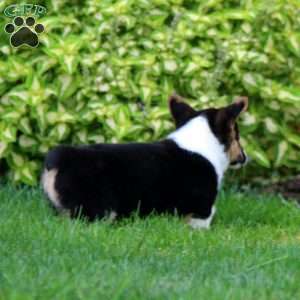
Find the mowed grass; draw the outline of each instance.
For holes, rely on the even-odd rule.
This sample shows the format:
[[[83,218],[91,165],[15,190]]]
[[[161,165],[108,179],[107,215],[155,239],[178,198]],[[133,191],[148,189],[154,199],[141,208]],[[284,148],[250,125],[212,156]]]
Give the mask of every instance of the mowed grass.
[[[279,198],[258,194],[254,192],[240,193],[236,191],[221,192],[218,202],[218,209],[211,231],[196,231],[189,228],[181,219],[171,216],[154,216],[144,219],[135,217],[112,225],[104,221],[88,224],[82,221],[55,216],[39,190],[17,189],[7,186],[1,186],[0,193],[0,299],[60,299],[216,299],[300,299],[300,210],[295,204],[286,202]]]

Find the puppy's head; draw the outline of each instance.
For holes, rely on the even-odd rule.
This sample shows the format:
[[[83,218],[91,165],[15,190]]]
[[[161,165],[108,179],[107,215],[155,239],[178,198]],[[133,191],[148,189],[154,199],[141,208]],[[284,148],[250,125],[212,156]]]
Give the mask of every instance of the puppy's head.
[[[181,127],[194,118],[201,116],[205,117],[207,119],[210,129],[221,144],[223,145],[228,157],[231,167],[236,168],[240,167],[247,162],[247,157],[243,149],[240,144],[240,139],[237,121],[239,115],[247,109],[248,105],[248,97],[239,97],[229,106],[218,108],[211,108],[198,111],[194,109],[182,100],[184,99],[174,93],[169,99],[170,110],[175,122],[176,128]]]

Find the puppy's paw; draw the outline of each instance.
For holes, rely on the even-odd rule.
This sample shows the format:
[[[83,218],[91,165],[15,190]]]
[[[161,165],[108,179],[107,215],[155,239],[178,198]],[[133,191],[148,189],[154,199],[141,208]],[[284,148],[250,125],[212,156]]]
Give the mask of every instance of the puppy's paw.
[[[194,218],[191,216],[190,215],[187,219],[188,226],[189,225],[194,229],[203,229],[207,230],[210,229],[210,226],[213,218],[215,214],[216,210],[215,206],[213,206],[211,210],[211,212],[210,216],[204,219],[200,218]]]

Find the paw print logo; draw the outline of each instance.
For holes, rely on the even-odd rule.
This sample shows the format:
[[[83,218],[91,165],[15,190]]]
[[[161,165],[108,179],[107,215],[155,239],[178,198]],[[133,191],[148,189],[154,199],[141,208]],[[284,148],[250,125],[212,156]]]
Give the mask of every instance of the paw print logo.
[[[27,17],[25,21],[25,23],[23,18],[19,16],[17,16],[13,21],[13,23],[10,23],[5,26],[5,29],[6,33],[11,34],[10,38],[10,42],[13,47],[18,47],[24,44],[29,46],[32,47],[37,47],[39,43],[38,36],[38,34],[43,32],[45,27],[41,24],[35,24],[35,19],[32,17]]]

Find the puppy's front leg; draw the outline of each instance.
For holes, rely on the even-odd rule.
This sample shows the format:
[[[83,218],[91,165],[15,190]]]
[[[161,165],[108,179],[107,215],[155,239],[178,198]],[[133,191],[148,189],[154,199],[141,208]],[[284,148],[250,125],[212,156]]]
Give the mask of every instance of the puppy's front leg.
[[[216,211],[216,210],[215,206],[212,206],[210,215],[206,218],[197,218],[192,215],[188,217],[187,218],[187,223],[194,229],[209,229],[213,218]]]

